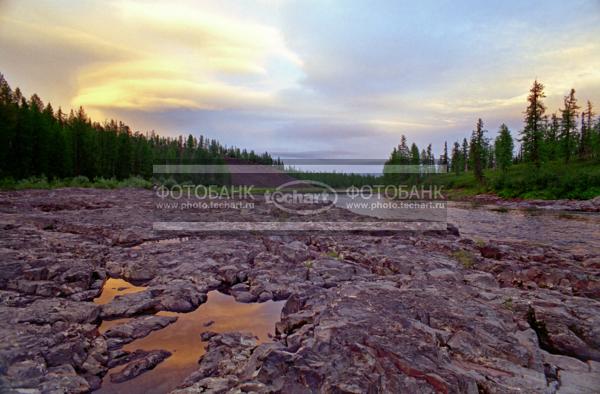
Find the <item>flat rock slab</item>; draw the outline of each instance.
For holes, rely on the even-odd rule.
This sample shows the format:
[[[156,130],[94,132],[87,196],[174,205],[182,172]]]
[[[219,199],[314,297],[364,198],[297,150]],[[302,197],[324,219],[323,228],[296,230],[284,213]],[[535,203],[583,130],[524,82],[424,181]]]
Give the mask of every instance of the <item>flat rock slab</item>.
[[[171,356],[171,353],[165,350],[153,350],[138,358],[128,364],[119,372],[110,374],[110,381],[116,383],[120,383],[132,379],[153,368],[159,364],[167,358]]]
[[[113,327],[106,331],[104,335],[108,340],[108,348],[113,349],[117,348],[136,339],[144,337],[151,333],[153,331],[161,329],[176,321],[178,317],[172,316],[161,316],[154,315],[150,316],[143,316],[131,319],[131,320]]]

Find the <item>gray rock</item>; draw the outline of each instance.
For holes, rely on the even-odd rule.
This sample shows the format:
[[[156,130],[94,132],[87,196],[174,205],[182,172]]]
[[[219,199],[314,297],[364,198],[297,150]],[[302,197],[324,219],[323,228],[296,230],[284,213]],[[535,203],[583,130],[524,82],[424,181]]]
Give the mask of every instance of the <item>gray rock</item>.
[[[139,338],[145,337],[153,331],[161,329],[176,321],[178,317],[170,316],[163,316],[153,315],[151,316],[145,316],[134,318],[122,324],[120,324],[111,328],[105,332],[104,336],[110,340],[110,349],[114,349]]]
[[[156,297],[161,294],[161,291],[149,290],[121,295],[117,296],[107,304],[102,305],[101,316],[104,319],[112,319],[122,317],[128,317],[143,313],[152,313],[159,310],[159,301]]]
[[[121,371],[110,374],[110,381],[116,383],[120,383],[134,378],[147,371],[152,369],[167,358],[171,356],[171,353],[165,350],[153,350],[126,365]]]
[[[402,233],[240,233],[233,237],[220,234],[198,234],[172,242],[142,242],[176,237],[152,231],[156,212],[151,191],[135,190],[64,189],[0,192],[0,383],[2,391],[85,392],[95,389],[108,368],[126,364],[127,373],[116,379],[128,379],[157,364],[165,355],[143,351],[128,352],[113,347],[164,326],[146,315],[165,310],[188,312],[205,302],[208,291],[222,288],[241,302],[287,300],[271,343],[259,344],[253,334],[202,334],[207,348],[197,367],[178,392],[260,392],[512,392],[583,392],[596,390],[600,344],[600,288],[598,254],[591,244],[575,250],[560,238],[541,243],[538,237],[506,235],[504,229],[482,234],[491,250],[481,250],[482,243],[465,238],[489,218],[484,209],[469,211],[470,223],[456,217],[464,238],[458,238],[458,227],[448,226],[446,231]],[[97,296],[107,275],[146,283],[147,291],[119,296],[102,307],[89,302]],[[201,220],[239,221],[239,210],[217,210],[208,212],[169,212],[170,219]],[[305,220],[292,214],[285,217],[260,201],[243,213],[246,221]],[[592,202],[496,202],[509,207],[536,207],[544,209],[592,209]],[[116,328],[105,337],[98,332],[99,312],[103,318],[134,317],[134,324]],[[320,216],[323,221],[372,221],[335,207]],[[548,215],[543,223],[559,228],[565,220]],[[578,222],[583,230],[593,223],[593,218]],[[467,258],[470,268],[463,268],[460,257]],[[582,230],[584,241],[594,232]],[[531,306],[536,319],[528,317]]]

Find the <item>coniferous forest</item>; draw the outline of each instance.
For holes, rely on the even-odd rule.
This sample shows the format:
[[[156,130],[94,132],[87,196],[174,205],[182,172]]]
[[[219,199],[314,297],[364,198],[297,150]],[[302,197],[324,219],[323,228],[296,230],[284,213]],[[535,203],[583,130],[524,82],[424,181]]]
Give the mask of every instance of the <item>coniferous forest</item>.
[[[0,73],[0,179],[18,180],[33,177],[43,177],[49,179],[79,178],[96,179],[126,179],[132,177],[153,178],[153,164],[223,164],[228,157],[266,165],[281,164],[279,159],[273,160],[268,153],[259,154],[235,147],[226,147],[214,139],[193,136],[172,138],[160,136],[153,132],[145,133],[132,131],[128,125],[116,120],[110,120],[100,123],[90,119],[83,108],[66,113],[60,108],[56,109],[49,103],[45,104],[36,93],[27,99],[19,88],[12,89]],[[213,183],[224,183],[226,174],[214,174],[194,181]]]
[[[522,130],[515,133],[502,123],[495,139],[491,139],[482,119],[478,119],[469,139],[464,138],[449,145],[445,142],[438,159],[434,156],[432,144],[422,149],[402,136],[399,145],[394,148],[384,168],[383,176],[337,173],[306,173],[293,169],[287,170],[297,178],[319,180],[337,187],[368,184],[435,183],[470,194],[493,191],[503,197],[564,198],[590,198],[600,194],[600,122],[590,101],[579,104],[574,88],[564,98],[562,108],[551,114],[544,103],[544,85],[536,80],[530,90]],[[122,122],[110,119],[101,124],[89,118],[83,107],[67,114],[60,108],[54,109],[50,103],[45,104],[36,93],[27,99],[19,88],[12,89],[0,73],[0,178],[4,187],[14,185],[15,181],[31,178],[52,179],[78,179],[84,183],[92,181],[123,180],[134,177],[145,181],[155,178],[152,165],[157,164],[204,164],[223,165],[229,157],[252,163],[283,166],[281,159],[274,159],[267,153],[260,154],[235,147],[226,147],[214,139],[193,136],[165,137],[152,132],[135,132]],[[226,172],[219,174],[205,174],[170,176],[176,181],[192,181],[196,183],[223,184],[229,182]],[[407,172],[394,170],[396,165],[414,165],[420,170]]]
[[[438,159],[433,156],[431,143],[421,151],[414,142],[410,145],[403,135],[399,145],[393,149],[384,169],[385,183],[410,182],[429,182],[442,184],[451,189],[461,189],[470,194],[485,192],[495,192],[504,197],[561,198],[591,198],[600,194],[600,118],[596,117],[591,101],[579,104],[574,88],[564,98],[562,108],[550,114],[544,102],[544,85],[536,80],[530,90],[524,115],[523,129],[514,136],[505,124],[501,125],[494,140],[490,138],[482,119],[478,119],[469,139],[454,142],[450,147],[446,142]],[[418,165],[423,169],[415,174],[394,170],[393,165]],[[517,142],[519,147],[515,155]]]

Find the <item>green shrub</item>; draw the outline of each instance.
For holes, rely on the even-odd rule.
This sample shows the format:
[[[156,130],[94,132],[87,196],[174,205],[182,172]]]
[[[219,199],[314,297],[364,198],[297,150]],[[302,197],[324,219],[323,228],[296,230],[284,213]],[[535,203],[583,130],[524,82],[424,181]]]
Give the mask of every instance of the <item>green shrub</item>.
[[[31,177],[24,179],[20,180],[16,182],[15,189],[21,190],[24,189],[46,189],[50,188],[50,184],[45,176],[38,177]]]
[[[73,178],[69,181],[69,186],[74,187],[90,187],[90,182],[88,177],[84,176],[77,176]]]
[[[129,187],[134,188],[141,188],[150,189],[153,185],[153,183],[143,178],[136,176],[132,177],[130,177],[126,179],[119,182],[118,185],[119,188]]]
[[[532,164],[519,164],[511,166],[507,171],[493,170],[489,169],[484,172],[486,181],[484,185],[478,184],[472,173],[431,175],[423,179],[424,184],[431,184],[442,185],[451,190],[450,194],[454,195],[451,189],[460,190],[460,195],[470,195],[485,192],[492,192],[503,198],[556,199],[566,198],[573,199],[590,199],[600,195],[600,164],[593,162],[573,162],[566,164],[561,161],[543,163],[538,167]]]
[[[100,177],[101,178],[95,178],[93,183],[93,187],[97,188],[106,189],[114,189],[118,187],[119,183],[115,178],[112,178],[108,179]]]
[[[454,251],[451,255],[454,259],[460,263],[464,268],[469,269],[473,267],[475,263],[475,258],[472,253],[466,250],[459,249],[461,250]]]
[[[124,187],[139,188],[144,188],[148,189],[153,186],[153,182],[140,177],[132,177],[119,181],[114,178],[107,179],[102,177],[95,178],[92,183],[86,176],[80,176],[72,178],[58,179],[53,179],[50,181],[44,176],[39,177],[31,177],[16,181],[11,178],[0,179],[0,190],[46,189],[51,189],[69,187],[96,188],[105,189],[126,188]]]

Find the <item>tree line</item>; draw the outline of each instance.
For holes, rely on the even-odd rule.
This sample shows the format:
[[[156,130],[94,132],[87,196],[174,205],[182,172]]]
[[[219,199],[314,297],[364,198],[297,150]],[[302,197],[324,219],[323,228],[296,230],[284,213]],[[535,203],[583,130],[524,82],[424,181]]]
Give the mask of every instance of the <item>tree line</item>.
[[[30,99],[26,99],[19,88],[12,89],[0,73],[0,178],[22,179],[34,176],[44,176],[51,179],[84,176],[90,179],[99,178],[124,179],[135,175],[148,179],[153,178],[153,164],[202,164],[223,165],[228,157],[266,165],[282,165],[281,159],[274,160],[267,152],[260,154],[235,147],[224,146],[214,139],[193,136],[163,137],[153,132],[145,133],[133,132],[129,126],[118,120],[108,120],[103,123],[92,121],[87,115],[83,107],[65,114],[60,107],[56,112],[50,103],[44,105],[38,94],[33,94]],[[222,183],[223,174],[200,174],[195,181]]]
[[[592,103],[588,100],[583,110],[579,105],[573,88],[564,98],[563,106],[558,113],[546,114],[547,108],[543,100],[545,98],[544,85],[536,80],[529,92],[527,108],[524,112],[524,127],[519,133],[520,148],[515,156],[515,143],[508,127],[504,123],[500,126],[497,137],[492,142],[487,135],[482,118],[478,120],[469,140],[465,139],[453,143],[450,154],[446,142],[439,159],[435,160],[430,143],[426,149],[420,151],[415,142],[409,147],[405,135],[401,136],[400,144],[392,150],[384,168],[384,179],[390,183],[419,179],[426,172],[452,172],[458,175],[471,170],[480,183],[484,182],[484,170],[489,168],[505,171],[514,163],[529,163],[537,167],[549,162],[561,161],[567,164],[574,161],[600,162],[600,118],[595,118]],[[393,165],[417,165],[422,169],[415,174],[407,173],[398,173],[398,168]]]

